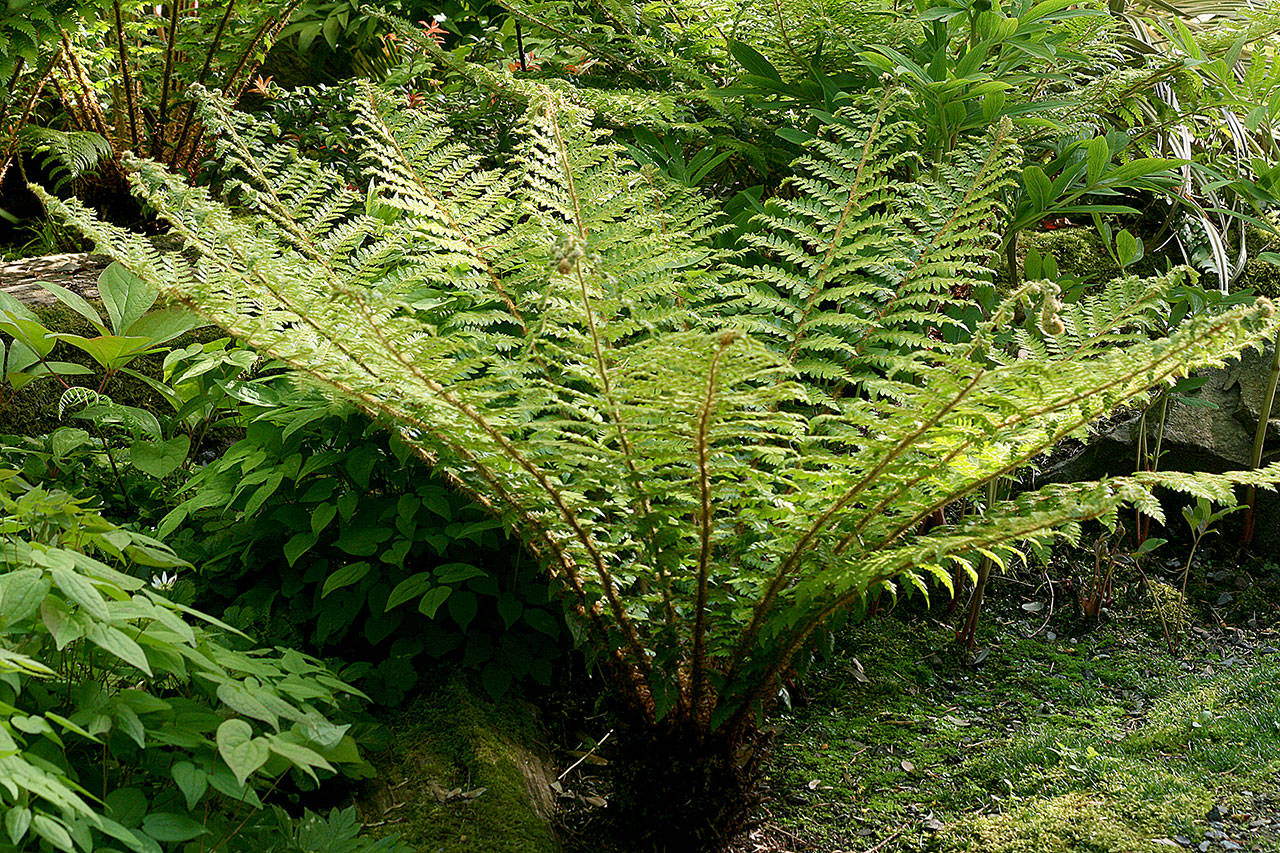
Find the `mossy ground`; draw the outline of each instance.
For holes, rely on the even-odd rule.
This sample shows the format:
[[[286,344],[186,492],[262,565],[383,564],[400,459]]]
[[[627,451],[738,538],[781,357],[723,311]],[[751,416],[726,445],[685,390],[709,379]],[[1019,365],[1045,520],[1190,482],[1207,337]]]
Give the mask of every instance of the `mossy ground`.
[[[802,851],[1046,851],[1091,851],[1113,853],[1182,849],[1176,837],[1200,843],[1212,826],[1205,817],[1215,805],[1234,816],[1223,821],[1226,842],[1214,839],[1211,850],[1280,851],[1280,637],[1274,616],[1252,629],[1195,629],[1180,658],[1170,656],[1158,628],[1121,617],[1088,632],[1079,624],[1051,622],[1056,639],[1025,636],[1041,624],[1015,609],[1004,617],[988,617],[979,645],[988,653],[978,666],[968,666],[954,647],[953,628],[932,616],[880,619],[847,636],[842,654],[808,681],[806,701],[779,719],[766,819],[754,836],[764,849]],[[1273,615],[1276,588],[1269,586]]]
[[[362,802],[367,823],[374,832],[396,833],[413,850],[435,853],[551,853],[560,850],[550,823],[552,805],[547,767],[538,747],[542,739],[532,707],[512,697],[495,702],[476,697],[459,678],[430,691],[397,718],[387,720],[390,748],[374,759],[381,773]]]

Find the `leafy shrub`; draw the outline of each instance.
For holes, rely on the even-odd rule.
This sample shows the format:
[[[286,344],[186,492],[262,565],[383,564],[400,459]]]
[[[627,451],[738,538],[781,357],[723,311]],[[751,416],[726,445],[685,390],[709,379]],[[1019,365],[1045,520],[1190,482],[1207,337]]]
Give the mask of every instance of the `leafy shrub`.
[[[79,496],[98,496],[101,509],[110,516],[142,522],[158,520],[157,508],[178,474],[203,452],[209,439],[228,424],[240,396],[247,394],[245,375],[257,366],[257,356],[222,339],[190,333],[200,322],[189,310],[158,304],[158,292],[117,265],[111,265],[97,279],[102,310],[75,293],[48,281],[44,286],[58,301],[59,311],[42,313],[0,292],[0,416],[22,406],[28,416],[14,419],[5,426],[23,431],[0,444],[0,455],[41,483],[54,483]],[[38,385],[55,386],[46,394]]]
[[[926,589],[929,575],[944,585],[984,554],[1003,562],[1134,504],[1158,516],[1150,488],[1162,483],[1221,501],[1236,482],[1273,483],[1280,468],[1212,477],[1146,473],[1105,482],[1051,486],[993,503],[983,516],[922,531],[922,521],[1165,381],[1254,345],[1277,324],[1269,302],[1190,319],[1167,337],[1146,336],[1185,269],[1152,279],[1119,279],[1077,306],[1064,306],[1051,283],[1024,284],[988,317],[962,323],[963,292],[988,279],[996,231],[1009,214],[1000,201],[1019,164],[1007,126],[907,185],[891,178],[917,157],[918,131],[898,118],[896,93],[839,115],[799,162],[794,192],[769,208],[765,259],[748,272],[711,248],[715,212],[688,191],[638,177],[581,108],[560,94],[521,81],[529,105],[518,164],[489,172],[430,120],[367,90],[360,117],[375,185],[367,195],[347,190],[341,178],[285,153],[258,154],[262,130],[211,100],[222,154],[245,182],[233,188],[248,216],[144,162],[134,162],[136,187],[200,256],[199,269],[95,218],[79,205],[50,202],[136,274],[165,288],[261,351],[288,362],[393,425],[400,439],[519,534],[571,597],[573,614],[633,729],[621,789],[630,796],[638,834],[674,832],[709,846],[737,821],[759,757],[757,715],[767,710],[795,656],[820,625],[859,606],[871,589]]]
[[[237,839],[238,849],[260,853],[414,853],[413,849],[400,842],[394,834],[373,840],[359,835],[361,825],[355,808],[333,809],[325,816],[306,810],[301,818],[294,818],[283,809],[277,806],[257,813],[257,818],[248,824]]]
[[[146,853],[195,839],[222,842],[238,833],[246,807],[257,810],[272,789],[313,785],[341,767],[358,774],[364,766],[348,728],[326,717],[356,693],[313,659],[294,651],[237,650],[245,637],[217,620],[168,599],[159,593],[186,565],[159,541],[110,524],[67,494],[33,487],[10,470],[0,472],[0,554],[0,802],[7,839],[20,850],[42,842],[61,851],[125,848]]]
[[[422,659],[448,656],[478,670],[485,687],[497,696],[514,680],[527,677],[546,685],[560,647],[562,616],[536,566],[481,507],[456,493],[412,455],[412,449],[360,414],[319,397],[285,389],[277,406],[245,406],[246,436],[197,473],[181,490],[187,498],[163,520],[161,531],[176,530],[174,542],[200,565],[197,598],[229,621],[274,641],[299,644],[320,654],[338,650],[351,667],[343,671],[381,704],[398,704],[419,681]]]

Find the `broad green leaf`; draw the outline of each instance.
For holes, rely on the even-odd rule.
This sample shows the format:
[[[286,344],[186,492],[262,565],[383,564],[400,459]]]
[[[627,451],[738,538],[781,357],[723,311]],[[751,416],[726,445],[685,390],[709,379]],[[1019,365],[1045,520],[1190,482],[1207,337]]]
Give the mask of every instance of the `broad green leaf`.
[[[107,335],[91,338],[69,333],[56,333],[57,338],[85,352],[105,369],[114,370],[122,368],[133,359],[147,350],[153,343],[150,338]]]
[[[438,586],[425,593],[419,600],[418,610],[429,618],[434,618],[439,608],[451,595],[453,588],[446,586]]]
[[[61,566],[55,566],[50,569],[54,584],[73,602],[80,606],[85,613],[94,619],[103,622],[109,621],[110,617],[105,601],[93,583],[76,572]]]
[[[130,447],[130,457],[136,468],[157,479],[163,479],[178,469],[186,459],[190,446],[190,437],[184,434],[180,434],[164,442],[155,442],[143,440],[134,442]]]
[[[228,767],[241,785],[246,784],[247,779],[268,760],[270,752],[267,740],[253,737],[251,726],[243,720],[231,719],[222,723],[217,730],[216,739],[219,753]]]
[[[312,548],[319,539],[312,533],[300,533],[293,536],[283,547],[283,552],[290,566],[294,565],[301,556]]]
[[[478,609],[478,601],[475,594],[467,590],[455,590],[448,599],[448,606],[450,614],[464,632],[476,616]]]
[[[1026,167],[1023,171],[1023,182],[1026,189],[1034,211],[1041,212],[1047,210],[1052,200],[1051,195],[1051,182],[1043,170],[1038,166],[1032,165]]]
[[[49,438],[50,446],[55,456],[62,458],[79,448],[93,443],[93,438],[87,431],[71,427],[60,427],[50,434]]]
[[[433,568],[433,573],[438,583],[454,585],[476,577],[484,576],[486,572],[481,568],[465,563],[446,563]]]
[[[730,39],[727,46],[735,60],[747,70],[750,74],[780,83],[781,78],[778,72],[765,56],[753,47],[743,42]]]
[[[16,570],[0,576],[0,628],[4,628],[27,619],[35,614],[51,587],[51,583],[42,570],[35,568]]]
[[[422,572],[413,575],[402,581],[394,587],[389,595],[384,610],[388,611],[410,600],[423,595],[435,585],[435,581],[431,573]]]
[[[1087,166],[1087,183],[1091,186],[1097,184],[1111,158],[1109,145],[1105,137],[1097,137],[1090,141],[1087,148],[1086,160]]]
[[[14,844],[18,844],[26,834],[32,823],[32,815],[30,810],[24,806],[16,805],[8,810],[5,815],[5,827],[7,835]]]
[[[107,329],[99,313],[81,296],[61,286],[48,281],[41,281],[40,286],[52,294],[61,302],[86,319],[101,333],[105,334]]]
[[[145,833],[157,841],[175,843],[187,841],[208,833],[207,829],[201,824],[185,815],[169,812],[149,813],[143,820],[142,828]]]
[[[304,771],[313,778],[317,778],[312,768],[317,767],[333,772],[334,768],[324,757],[307,747],[294,742],[286,735],[273,735],[268,738],[269,749]]]
[[[137,642],[115,627],[94,623],[87,627],[85,634],[91,642],[137,668],[149,676],[153,674],[145,653]]]
[[[63,824],[43,814],[37,814],[33,817],[31,826],[40,837],[58,849],[73,853],[75,849],[70,835]]]
[[[337,508],[336,504],[330,503],[322,503],[316,507],[311,516],[310,525],[313,534],[318,535],[324,530],[337,514]]]
[[[171,770],[172,777],[185,797],[189,811],[194,809],[208,789],[208,777],[204,770],[187,761],[181,761],[174,764]]]
[[[1144,249],[1142,242],[1137,239],[1126,229],[1119,232],[1116,237],[1116,249],[1121,265],[1126,266],[1133,264],[1143,257]]]
[[[40,358],[45,358],[51,353],[58,340],[58,336],[36,320],[19,317],[0,311],[0,332],[4,332],[28,348]]]
[[[344,567],[334,572],[327,577],[322,588],[321,597],[326,597],[332,592],[357,582],[367,575],[372,567],[366,562],[358,562]]]
[[[99,294],[110,319],[112,329],[116,335],[129,334],[131,326],[154,305],[158,295],[158,291],[119,263],[112,263],[103,270],[98,279]]]
[[[199,317],[188,310],[174,307],[152,312],[145,315],[128,327],[127,332],[130,336],[146,337],[152,341],[153,346],[164,343],[201,325]]]
[[[230,708],[244,715],[267,723],[274,728],[279,729],[278,716],[269,709],[242,685],[228,682],[219,685],[217,689],[217,697]]]

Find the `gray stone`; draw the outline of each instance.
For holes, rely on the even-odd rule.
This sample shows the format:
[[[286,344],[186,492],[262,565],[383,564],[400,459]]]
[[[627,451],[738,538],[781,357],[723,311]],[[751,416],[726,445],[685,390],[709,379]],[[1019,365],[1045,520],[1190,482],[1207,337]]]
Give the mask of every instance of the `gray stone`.
[[[1218,473],[1250,467],[1253,441],[1270,370],[1272,348],[1269,344],[1262,352],[1248,352],[1223,367],[1197,372],[1207,381],[1190,396],[1192,404],[1173,399],[1169,404],[1162,443],[1161,470]],[[1140,412],[1121,413],[1095,430],[1084,445],[1062,446],[1036,479],[1039,483],[1089,480],[1132,473],[1136,465],[1136,448],[1142,421]],[[1273,492],[1259,490],[1256,498],[1256,548],[1280,548],[1280,501]],[[1280,457],[1280,404],[1274,404],[1268,424],[1264,463]],[[1159,410],[1157,405],[1146,420],[1149,447],[1154,448]]]

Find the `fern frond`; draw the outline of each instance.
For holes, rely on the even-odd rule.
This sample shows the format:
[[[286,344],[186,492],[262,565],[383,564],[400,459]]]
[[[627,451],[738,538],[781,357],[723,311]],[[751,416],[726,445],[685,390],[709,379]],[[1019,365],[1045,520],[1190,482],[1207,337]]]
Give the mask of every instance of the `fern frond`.
[[[634,170],[580,104],[545,88],[530,92],[518,164],[485,173],[428,118],[396,114],[382,94],[368,91],[360,114],[372,184],[362,197],[312,165],[257,148],[253,128],[215,102],[210,107],[248,215],[146,162],[131,162],[135,187],[172,225],[198,260],[162,254],[72,202],[43,197],[132,271],[256,347],[392,423],[415,451],[516,530],[564,584],[617,683],[649,721],[676,712],[705,732],[716,725],[744,726],[815,626],[880,586],[925,586],[978,553],[1003,561],[1129,504],[1150,505],[1150,477],[1044,489],[997,506],[983,519],[922,535],[920,520],[997,478],[1012,476],[1046,448],[1171,379],[1224,360],[1275,331],[1269,302],[1193,317],[1165,338],[1154,331],[1168,294],[1188,273],[1116,281],[1078,306],[1063,310],[1041,282],[1024,285],[984,320],[962,328],[957,309],[964,289],[983,279],[1016,150],[1003,127],[911,186],[899,174],[914,163],[911,128],[894,117],[894,91],[868,113],[845,112],[801,160],[790,195],[770,207],[749,268],[709,244],[718,224],[707,204]],[[1060,334],[1055,340],[1012,329],[1021,303],[1034,299]],[[1220,494],[1229,482],[1275,482],[1280,469],[1196,485],[1165,475],[1163,482]]]

